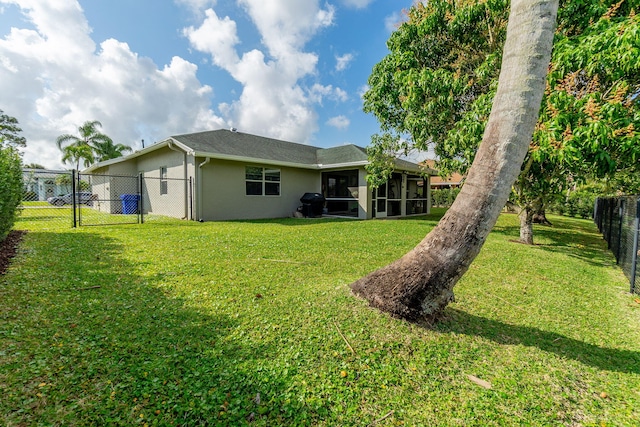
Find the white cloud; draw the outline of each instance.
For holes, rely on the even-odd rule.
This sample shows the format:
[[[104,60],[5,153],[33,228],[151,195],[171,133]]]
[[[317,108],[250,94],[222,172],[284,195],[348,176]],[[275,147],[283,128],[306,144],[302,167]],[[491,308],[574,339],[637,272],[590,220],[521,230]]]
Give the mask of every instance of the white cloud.
[[[334,17],[334,7],[328,4],[326,9],[320,9],[318,0],[301,1],[297,0],[273,0],[269,1],[259,0],[238,0],[245,8],[263,37],[263,42],[274,57],[286,56],[293,50],[300,50],[312,36],[316,34],[319,29],[332,25]]]
[[[238,57],[234,48],[239,42],[237,35],[236,23],[228,17],[220,19],[212,9],[208,9],[205,13],[206,17],[200,28],[189,27],[182,32],[189,40],[192,46],[199,51],[207,53],[211,55],[215,64],[223,68],[228,69],[238,62]]]
[[[342,0],[343,4],[344,4],[348,7],[352,7],[358,9],[366,8],[366,7],[370,4],[375,0]]]
[[[358,94],[361,99],[363,98],[365,94],[370,88],[371,87],[367,84],[363,85],[358,89]]]
[[[226,122],[210,110],[211,87],[201,84],[196,76],[197,66],[179,57],[175,57],[160,69],[151,59],[139,56],[126,44],[113,39],[103,41],[98,47],[90,37],[90,27],[77,1],[0,0],[1,2],[17,4],[35,29],[13,28],[0,42],[0,91],[3,95],[0,108],[18,119],[28,141],[24,157],[25,163],[36,162],[49,167],[60,167],[60,154],[54,142],[55,138],[62,133],[72,132],[86,120],[100,120],[104,130],[115,142],[137,146],[141,138],[147,138],[147,143],[174,134],[225,126]]]
[[[335,88],[331,85],[321,85],[316,83],[310,88],[308,92],[309,100],[315,103],[322,105],[323,101],[326,98],[338,102],[346,102],[348,99],[348,93],[340,88]]]
[[[338,129],[346,129],[350,124],[350,120],[346,117],[342,115],[341,115],[330,118],[327,122],[327,124],[334,127]]]
[[[235,22],[228,17],[221,18],[212,10],[207,10],[206,18],[198,28],[190,27],[183,31],[193,48],[211,55],[213,63],[227,71],[237,81],[243,85],[243,92],[235,102],[219,105],[220,110],[240,130],[294,141],[307,142],[318,129],[317,116],[312,104],[321,101],[325,91],[314,87],[306,91],[301,83],[303,79],[316,73],[317,55],[303,50],[305,45],[317,32],[333,23],[334,8],[328,4],[323,10],[317,0],[302,1],[296,0],[239,0],[239,4],[244,8],[260,34],[265,51],[255,49],[240,54],[236,48],[240,43]],[[327,90],[327,94],[334,92],[332,88]]]
[[[340,56],[336,56],[336,70],[338,71],[342,71],[346,69],[354,58],[353,54],[348,53]]]
[[[397,12],[390,15],[385,18],[385,26],[386,30],[390,33],[398,29],[399,26],[406,20],[404,16],[399,12]]]
[[[334,95],[334,100],[342,102],[346,102],[348,100],[348,96],[347,92],[339,88],[335,88]]]
[[[213,7],[217,4],[217,0],[174,0],[176,4],[180,5],[184,5],[196,12],[203,10],[209,7]]]

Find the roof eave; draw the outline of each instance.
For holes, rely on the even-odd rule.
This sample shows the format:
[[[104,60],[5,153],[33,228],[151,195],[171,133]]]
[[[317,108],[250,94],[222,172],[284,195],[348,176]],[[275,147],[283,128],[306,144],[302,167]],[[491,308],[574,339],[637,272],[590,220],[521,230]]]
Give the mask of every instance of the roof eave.
[[[81,173],[91,173],[97,169],[119,163],[124,161],[131,160],[146,154],[171,145],[176,146],[183,151],[189,153],[193,150],[171,137],[164,140],[125,156],[112,159],[97,163],[81,171]]]
[[[330,164],[318,164],[318,169],[331,169],[349,167],[355,167],[364,166],[370,163],[366,160],[360,160],[362,161],[349,162]]]
[[[193,153],[195,157],[202,157],[220,160],[225,160],[250,163],[259,164],[297,168],[303,169],[318,170],[319,168],[317,164],[309,164],[274,160],[244,156],[231,155],[225,154],[205,152],[197,151]]]

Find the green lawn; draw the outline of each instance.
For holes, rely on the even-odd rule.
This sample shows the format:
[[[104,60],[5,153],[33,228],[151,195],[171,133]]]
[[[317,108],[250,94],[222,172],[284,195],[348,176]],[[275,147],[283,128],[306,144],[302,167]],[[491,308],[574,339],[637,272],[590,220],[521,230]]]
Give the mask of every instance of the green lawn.
[[[21,203],[23,207],[51,207],[54,206],[45,201],[24,201],[24,199]]]
[[[52,229],[51,222],[33,222],[24,216],[16,226],[29,229],[14,264],[0,282],[0,426],[156,425],[347,426],[631,426],[640,425],[640,299],[628,294],[628,283],[590,221],[551,216],[554,228],[536,228],[538,246],[530,247],[512,242],[518,235],[518,221],[515,215],[503,215],[474,264],[456,288],[457,301],[449,306],[446,318],[433,329],[389,318],[350,295],[348,283],[396,258],[415,245],[438,221],[433,217],[380,221],[324,220],[279,220],[201,223],[162,219],[149,224]],[[479,385],[475,378],[489,382],[491,389]]]

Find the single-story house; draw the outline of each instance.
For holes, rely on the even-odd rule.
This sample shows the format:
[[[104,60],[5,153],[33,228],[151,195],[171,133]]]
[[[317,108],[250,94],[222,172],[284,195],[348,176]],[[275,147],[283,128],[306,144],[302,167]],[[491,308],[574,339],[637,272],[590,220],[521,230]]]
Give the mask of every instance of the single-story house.
[[[51,197],[67,194],[72,192],[71,174],[69,171],[56,171],[41,169],[23,168],[23,175],[24,197],[25,201],[45,201]]]
[[[374,190],[367,184],[365,167],[368,163],[366,150],[353,144],[328,148],[321,148],[243,133],[235,130],[216,130],[173,136],[127,156],[98,163],[84,170],[82,174],[91,174],[94,193],[111,195],[100,199],[113,201],[112,206],[103,202],[96,208],[115,213],[119,210],[118,196],[124,193],[134,193],[142,181],[142,204],[144,212],[202,221],[217,220],[277,218],[291,216],[301,205],[300,198],[306,193],[321,193],[326,200],[323,215],[352,217],[362,219],[416,215],[430,213],[430,176],[435,175],[435,171],[412,162],[396,159],[396,170],[388,183]],[[114,185],[116,177],[138,175],[143,179],[130,181],[127,185]]]

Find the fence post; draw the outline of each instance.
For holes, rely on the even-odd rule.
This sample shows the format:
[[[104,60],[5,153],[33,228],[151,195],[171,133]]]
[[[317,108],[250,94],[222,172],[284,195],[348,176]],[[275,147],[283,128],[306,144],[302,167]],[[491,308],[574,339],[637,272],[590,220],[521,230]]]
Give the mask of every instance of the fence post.
[[[190,215],[189,220],[194,220],[193,213],[193,178],[191,175],[189,178],[189,205]]]
[[[77,171],[75,169],[71,171],[72,193],[72,199],[73,221],[73,228],[76,228],[77,224],[76,207],[76,175]]]
[[[608,214],[609,214],[607,230],[607,237],[608,249],[612,249],[612,241],[613,235],[612,231],[613,227],[613,220],[615,209],[615,202],[614,204],[615,199],[609,199]]]
[[[619,216],[618,239],[616,254],[616,263],[619,264],[620,260],[620,254],[622,243],[622,235],[623,227],[624,213],[625,199],[620,197],[619,201],[618,212]]]
[[[142,224],[144,223],[143,200],[143,173],[139,173],[138,186],[138,193],[139,197],[138,204],[139,219],[139,223]]]
[[[638,265],[638,252],[640,228],[640,197],[637,201],[634,229],[633,247],[632,256],[631,270],[630,275],[630,293],[634,293],[635,289],[636,273]]]

